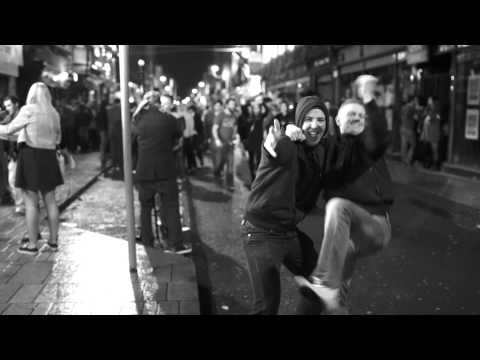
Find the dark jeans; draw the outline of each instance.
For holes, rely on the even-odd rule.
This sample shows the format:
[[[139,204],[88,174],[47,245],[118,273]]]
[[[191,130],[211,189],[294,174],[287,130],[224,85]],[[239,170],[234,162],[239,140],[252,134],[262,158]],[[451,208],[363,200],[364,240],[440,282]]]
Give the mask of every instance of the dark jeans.
[[[187,161],[187,169],[190,170],[197,168],[195,157],[195,138],[196,137],[193,136],[189,137],[184,137],[183,147],[184,149],[184,154]]]
[[[318,254],[313,245],[313,241],[305,234],[299,230],[286,233],[281,233],[260,229],[247,221],[242,221],[242,232],[244,248],[247,257],[250,279],[254,297],[252,310],[252,314],[273,315],[278,313],[281,295],[280,266],[284,264],[292,274],[306,277],[310,275],[316,265]],[[307,299],[302,296],[297,311],[299,313],[309,313],[316,307],[317,314],[322,311],[320,303],[314,299]]]
[[[184,151],[183,146],[181,147],[175,151],[176,165],[177,172],[178,176],[180,179],[184,179],[185,177],[185,172],[184,155]]]
[[[160,215],[162,219],[166,219],[166,226],[168,230],[168,236],[167,245],[173,248],[177,248],[183,243],[182,238],[182,229],[180,221],[178,188],[176,178],[156,181],[139,181],[137,185],[138,189],[139,199],[141,206],[141,237],[143,242],[148,245],[152,245],[154,237],[152,229],[152,211],[154,205],[155,194],[159,194],[161,204],[160,209],[161,213]]]
[[[123,174],[123,144],[122,137],[120,136],[111,136],[110,138],[111,152],[112,161],[112,165],[114,168],[119,168],[121,173]]]
[[[194,135],[194,147],[196,159],[197,157],[201,166],[203,167],[204,163],[203,156],[204,149],[204,145],[203,136],[196,134],[198,135]]]
[[[100,153],[101,167],[102,171],[105,170],[107,161],[107,156],[108,140],[107,133],[105,130],[101,130],[99,134],[100,138]]]
[[[77,148],[77,139],[76,130],[74,126],[65,125],[64,136],[66,137],[62,140],[69,151],[72,154],[76,152]]]
[[[259,152],[255,151],[249,151],[251,150],[248,151],[249,157],[249,167],[252,179],[252,183],[255,178],[259,163],[261,154]]]
[[[226,164],[226,181],[228,186],[233,186],[234,182],[233,168],[234,164],[233,153],[234,149],[233,145],[228,145],[226,144],[219,148],[216,148],[218,163],[214,170],[214,175],[218,177],[221,173]]]
[[[415,152],[415,148],[417,143],[416,138],[415,132],[412,130],[410,130],[402,128],[400,134],[401,132],[401,152],[402,160],[406,163],[410,164],[412,163]]]

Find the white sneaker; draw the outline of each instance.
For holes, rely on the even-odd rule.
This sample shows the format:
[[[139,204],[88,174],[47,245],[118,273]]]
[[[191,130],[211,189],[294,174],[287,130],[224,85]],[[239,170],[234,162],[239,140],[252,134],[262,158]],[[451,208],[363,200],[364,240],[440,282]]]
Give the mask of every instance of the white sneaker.
[[[311,282],[304,277],[300,276],[295,276],[295,280],[300,287],[307,288],[314,292],[324,303],[327,311],[333,313],[337,312],[340,306],[339,301],[339,289],[333,289],[324,285],[319,284],[315,284]]]

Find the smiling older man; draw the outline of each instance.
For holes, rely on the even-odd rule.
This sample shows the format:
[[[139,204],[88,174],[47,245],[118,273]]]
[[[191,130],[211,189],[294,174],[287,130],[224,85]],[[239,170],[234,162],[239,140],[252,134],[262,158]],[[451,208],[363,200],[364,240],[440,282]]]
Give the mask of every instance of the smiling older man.
[[[384,136],[382,145],[375,144],[375,153],[356,154],[368,163],[370,157],[371,166],[355,180],[348,182],[349,176],[325,184],[324,198],[327,202],[325,211],[324,234],[321,249],[316,268],[308,280],[296,277],[303,290],[313,291],[324,303],[328,312],[334,314],[340,309],[340,289],[343,283],[351,281],[356,260],[374,253],[384,248],[391,239],[390,209],[393,202],[393,187],[388,169],[383,154],[389,142],[388,136]],[[371,147],[372,143],[383,137],[378,134],[387,134],[385,118],[376,103],[374,94],[376,79],[371,76],[357,79],[358,95],[364,101],[348,100],[342,104],[336,120],[342,134],[350,134],[354,136],[362,136],[365,148]]]

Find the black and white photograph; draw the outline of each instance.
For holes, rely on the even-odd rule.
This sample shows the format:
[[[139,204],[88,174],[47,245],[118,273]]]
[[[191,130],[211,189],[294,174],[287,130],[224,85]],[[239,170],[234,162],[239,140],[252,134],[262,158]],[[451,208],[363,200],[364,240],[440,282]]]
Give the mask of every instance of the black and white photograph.
[[[0,315],[191,315],[336,315],[359,316],[416,315],[480,315],[480,150],[479,127],[480,95],[480,45],[47,45],[0,45]]]

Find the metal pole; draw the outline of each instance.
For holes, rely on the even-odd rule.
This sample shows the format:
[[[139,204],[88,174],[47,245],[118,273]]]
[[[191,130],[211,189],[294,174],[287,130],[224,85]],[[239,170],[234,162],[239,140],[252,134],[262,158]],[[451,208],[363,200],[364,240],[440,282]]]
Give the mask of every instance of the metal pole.
[[[449,96],[450,106],[449,112],[448,139],[448,144],[447,163],[453,163],[453,155],[454,135],[457,135],[454,126],[456,113],[455,108],[456,106],[455,99],[457,92],[457,59],[458,49],[456,45],[452,52],[451,56],[450,83],[450,92]],[[453,75],[453,81],[451,80]],[[451,88],[453,85],[453,89]]]
[[[128,45],[120,45],[119,48],[120,81],[121,99],[122,122],[123,134],[123,153],[124,175],[126,201],[128,242],[130,271],[135,273],[137,268],[136,259],[135,230],[134,213],[133,182],[132,171],[131,140],[131,128],[129,102],[129,90],[128,86],[129,72],[129,63],[128,59],[129,49]]]

